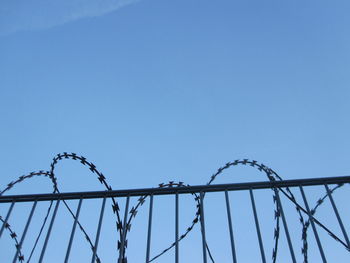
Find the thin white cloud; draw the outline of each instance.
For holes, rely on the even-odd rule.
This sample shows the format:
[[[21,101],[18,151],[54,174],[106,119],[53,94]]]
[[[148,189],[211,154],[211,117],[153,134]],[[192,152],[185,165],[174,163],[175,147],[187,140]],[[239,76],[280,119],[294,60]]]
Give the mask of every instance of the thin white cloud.
[[[126,5],[136,2],[137,0],[0,0],[0,35],[5,35],[20,31],[45,29],[70,22],[76,20],[86,17],[94,17],[103,15],[114,11]]]

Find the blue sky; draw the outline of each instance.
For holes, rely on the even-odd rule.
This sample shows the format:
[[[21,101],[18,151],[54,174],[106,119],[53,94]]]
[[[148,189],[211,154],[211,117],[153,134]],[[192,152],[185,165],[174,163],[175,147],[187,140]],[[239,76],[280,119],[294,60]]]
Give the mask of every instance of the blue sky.
[[[49,168],[50,161],[56,153],[66,151],[81,154],[94,162],[115,189],[124,188],[151,187],[168,180],[183,181],[190,184],[205,184],[213,172],[228,161],[243,158],[255,159],[272,167],[286,179],[349,175],[350,133],[349,113],[350,109],[350,22],[348,1],[192,1],[145,0],[135,1],[44,1],[5,1],[0,4],[0,62],[1,186],[26,172]],[[62,191],[98,190],[102,187],[92,179],[86,179],[80,168],[65,162],[59,176]],[[30,184],[11,192],[51,192],[50,184]],[[241,173],[233,177],[222,178],[220,183],[263,180],[253,173],[248,176]]]

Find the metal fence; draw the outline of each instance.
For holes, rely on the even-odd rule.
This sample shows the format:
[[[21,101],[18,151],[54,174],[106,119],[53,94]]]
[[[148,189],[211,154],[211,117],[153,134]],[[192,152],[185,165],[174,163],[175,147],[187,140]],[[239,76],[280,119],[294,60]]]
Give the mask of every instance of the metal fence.
[[[284,180],[271,169],[255,161],[239,160],[229,163],[213,174],[206,185],[190,186],[180,182],[170,182],[154,188],[119,190],[114,190],[107,184],[106,179],[94,166],[83,157],[72,154],[63,153],[56,156],[53,160],[50,171],[33,172],[10,183],[0,193],[0,262],[116,262],[120,263],[147,262],[313,262],[350,262],[350,245],[347,233],[350,223],[350,213],[347,203],[348,197],[346,184],[350,182],[350,176],[291,180]],[[54,171],[55,165],[62,159],[78,160],[90,170],[106,188],[106,191],[60,193]],[[211,184],[223,170],[236,165],[248,165],[258,169],[265,174],[269,181],[226,184]],[[54,192],[45,194],[3,195],[19,183],[36,176],[46,176],[52,181]]]
[[[226,208],[227,233],[229,237],[230,255],[230,262],[246,262],[244,258],[238,259],[236,245],[241,241],[235,238],[235,226],[232,220],[231,209],[235,213],[234,207],[230,205],[229,192],[241,191],[248,192],[253,218],[257,241],[259,248],[260,259],[263,263],[268,261],[265,250],[266,245],[262,236],[259,214],[257,208],[255,192],[264,189],[272,189],[275,203],[275,222],[282,222],[286,242],[289,252],[288,258],[278,260],[277,253],[278,245],[274,246],[272,261],[298,262],[295,246],[291,235],[297,234],[294,229],[289,228],[288,219],[285,213],[285,206],[282,201],[291,203],[296,209],[302,227],[303,261],[315,262],[315,260],[307,257],[307,246],[306,232],[310,224],[313,233],[311,237],[316,241],[319,256],[323,262],[327,262],[327,255],[324,246],[329,246],[330,239],[324,244],[319,236],[320,231],[328,233],[332,240],[345,250],[349,249],[350,245],[345,225],[333,197],[333,192],[345,184],[350,182],[350,177],[316,178],[309,179],[243,183],[191,186],[186,186],[180,183],[170,183],[157,188],[64,193],[25,195],[9,195],[0,197],[0,204],[9,206],[5,217],[1,218],[2,224],[0,232],[1,237],[6,229],[15,243],[15,250],[13,254],[13,259],[2,258],[1,262],[8,262],[27,261],[23,254],[22,249],[25,244],[25,239],[32,222],[33,216],[39,203],[48,202],[51,212],[47,219],[47,226],[43,235],[42,246],[35,262],[54,262],[52,257],[46,254],[47,247],[56,240],[50,238],[53,227],[61,228],[62,224],[55,224],[59,206],[62,202],[69,210],[73,218],[68,241],[63,262],[69,262],[70,255],[77,227],[79,225],[81,231],[86,232],[79,222],[80,212],[84,202],[89,199],[96,199],[101,201],[98,213],[98,221],[95,231],[95,239],[93,240],[85,233],[87,241],[91,243],[91,262],[98,262],[103,261],[98,256],[100,236],[105,214],[106,200],[111,198],[114,213],[117,217],[118,245],[119,256],[114,262],[127,262],[127,235],[131,227],[131,222],[138,210],[145,200],[149,198],[146,245],[144,262],[148,262],[160,259],[162,255],[172,249],[175,263],[180,261],[180,241],[186,237],[196,223],[200,225],[199,229],[201,236],[201,262],[216,261],[211,254],[207,239],[207,228],[211,227],[206,224],[207,213],[206,208],[206,199],[214,192],[222,193],[222,200]],[[175,222],[173,229],[173,242],[168,248],[155,258],[151,258],[152,222],[153,215],[157,213],[153,208],[154,199],[164,195],[172,196],[174,200],[172,209],[174,210]],[[191,225],[184,234],[179,233],[180,210],[179,201],[183,195],[190,195],[194,197],[196,204],[196,213]],[[22,234],[18,236],[11,228],[9,221],[19,220],[12,217],[13,210],[22,203],[30,203],[31,207],[25,222]],[[315,216],[316,210],[325,200],[329,201],[334,215],[340,230],[339,234],[334,232],[335,225],[328,226]],[[316,207],[311,207],[305,190],[313,186],[323,187],[326,194],[316,201]],[[69,200],[77,200],[78,204],[74,213],[68,204]],[[303,202],[298,202],[292,190],[298,190]],[[120,213],[118,202],[124,198],[124,212]],[[137,206],[130,207],[130,199],[137,197]],[[280,235],[278,226],[275,230],[275,245]],[[347,262],[343,259],[337,262]],[[9,249],[8,245],[5,249]]]

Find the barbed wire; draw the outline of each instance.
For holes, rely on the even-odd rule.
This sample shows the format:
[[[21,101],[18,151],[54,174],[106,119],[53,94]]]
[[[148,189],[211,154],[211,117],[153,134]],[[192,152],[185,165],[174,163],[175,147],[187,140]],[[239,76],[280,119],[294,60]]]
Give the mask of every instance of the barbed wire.
[[[277,257],[280,232],[280,222],[281,210],[277,201],[277,196],[279,191],[289,199],[294,204],[299,217],[299,221],[302,227],[302,245],[301,252],[303,255],[304,263],[308,263],[308,250],[307,231],[310,225],[310,219],[306,210],[297,202],[295,197],[289,187],[272,189],[273,202],[275,205],[274,212],[275,228],[274,226],[273,237],[274,243],[272,253],[272,262],[276,263]],[[111,191],[112,187],[107,182],[105,177],[96,167],[93,163],[88,161],[85,157],[72,153],[63,152],[58,154],[54,157],[50,167],[50,171],[39,171],[20,176],[17,180],[11,182],[0,192],[0,196],[11,189],[16,185],[28,179],[41,176],[48,177],[51,181],[53,188],[53,193],[60,193],[58,186],[57,178],[54,172],[57,164],[61,161],[67,159],[78,161],[83,165],[88,167],[91,172],[96,175],[99,182],[105,187],[107,191]],[[252,167],[265,174],[269,181],[284,180],[274,170],[254,160],[242,159],[227,163],[211,176],[207,185],[212,184],[223,172],[229,168],[240,165]],[[152,257],[149,262],[154,261],[173,248],[176,244],[182,240],[193,230],[195,225],[200,221],[200,199],[198,194],[192,192],[196,206],[196,212],[194,218],[191,223],[179,238],[172,243],[159,253]],[[126,227],[125,239],[122,258],[123,262],[127,262],[126,252],[127,246],[127,233],[131,231],[131,226],[132,220],[136,217],[138,210],[142,207],[149,195],[145,195],[138,198],[137,203],[128,211],[129,217],[127,218]],[[341,244],[350,252],[350,247],[343,241],[319,221],[314,216],[318,208],[324,203],[325,199],[329,197],[327,193],[319,198],[314,208],[310,211],[315,223],[323,229],[335,240]],[[112,204],[112,210],[116,217],[116,227],[119,238],[117,246],[119,251],[121,248],[121,240],[123,236],[123,223],[121,219],[119,205],[115,198],[111,196]],[[46,214],[27,261],[29,263],[36,248],[52,208],[53,201],[50,201]],[[89,244],[92,251],[94,251],[94,246],[87,232],[75,215],[66,201],[62,200],[69,213],[77,223],[80,230]],[[18,261],[24,262],[24,256],[19,245],[16,232],[12,230],[7,221],[5,228],[9,233],[11,238],[15,241],[15,246],[18,251]],[[185,182],[177,182],[171,181],[168,183],[162,183],[158,185],[159,188],[191,186],[183,184]],[[205,243],[210,259],[214,263],[214,259],[207,243]],[[340,184],[329,190],[331,194],[345,184]],[[96,262],[101,263],[100,257],[96,254]],[[5,222],[0,215],[0,221],[4,224]],[[307,220],[304,219],[303,214],[307,216]]]
[[[12,239],[14,240],[16,250],[18,250],[18,258],[20,262],[22,262],[24,261],[24,257],[21,251],[21,249],[18,241],[16,232],[12,230],[12,229],[9,223],[4,221],[1,215],[0,217],[0,220],[4,226],[7,231],[8,231],[11,238]]]

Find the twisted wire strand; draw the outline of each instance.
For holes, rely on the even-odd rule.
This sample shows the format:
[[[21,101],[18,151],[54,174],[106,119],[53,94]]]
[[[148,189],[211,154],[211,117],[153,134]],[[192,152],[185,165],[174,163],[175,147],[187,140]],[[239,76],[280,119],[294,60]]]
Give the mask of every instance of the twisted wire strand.
[[[95,165],[91,162],[87,161],[85,157],[72,153],[63,152],[55,156],[50,166],[50,171],[43,171],[33,172],[27,175],[20,176],[17,180],[9,183],[4,190],[0,191],[0,196],[12,188],[17,184],[22,182],[27,179],[39,176],[50,177],[53,187],[53,193],[60,193],[58,186],[57,179],[54,173],[55,167],[60,160],[67,159],[76,160],[88,167],[91,172],[97,175],[97,179],[103,184],[107,191],[111,191],[112,187],[107,182],[105,177],[101,172],[97,170]],[[277,195],[279,190],[294,204],[299,217],[299,220],[302,226],[302,253],[304,257],[304,262],[308,263],[308,252],[307,231],[310,224],[310,218],[305,221],[303,214],[308,215],[307,211],[297,202],[295,197],[289,187],[277,188]],[[209,185],[225,170],[233,166],[244,165],[253,167],[264,173],[270,181],[283,180],[274,170],[254,160],[244,159],[226,163],[226,165],[218,169],[211,177],[207,185]],[[161,252],[152,258],[149,262],[152,262],[167,252],[175,246],[176,242],[183,240],[200,220],[200,197],[195,193],[193,193],[196,204],[196,211],[195,216],[190,225],[178,239]],[[276,201],[277,197],[273,188],[273,201],[275,204],[274,219],[276,222],[274,229],[274,244],[272,254],[272,262],[276,263],[277,257],[280,228],[280,221],[281,211]],[[349,251],[350,250],[344,242],[318,220],[314,216],[318,208],[323,204],[325,199],[329,197],[327,193],[319,199],[311,212],[314,222],[323,229],[335,240],[340,243]],[[115,198],[111,197],[112,203],[112,210],[117,219],[116,223],[117,229],[117,234],[119,231],[118,251],[120,248],[123,228],[122,227],[123,223],[121,219],[119,206]],[[129,215],[127,222],[127,230],[125,234],[125,239],[127,234],[131,229],[131,221],[135,218],[138,211],[143,205],[148,195],[140,197],[135,205],[128,211]],[[39,240],[50,213],[53,201],[51,201],[44,220],[27,262],[29,262]],[[181,187],[188,186],[181,182],[170,181],[169,183],[163,183],[159,184],[159,188],[170,187]],[[90,246],[93,251],[94,247],[90,238],[78,219],[77,223]],[[12,231],[8,223],[5,227],[10,233],[11,238],[14,239],[16,250],[19,246],[16,233]],[[65,206],[75,221],[75,215],[65,200],[63,200]],[[127,240],[126,240],[124,249],[123,262],[127,262],[126,256]],[[207,243],[205,245],[211,260],[214,263],[214,260]],[[24,262],[24,256],[19,247],[19,260]],[[343,184],[340,184],[330,190],[330,194],[344,185]],[[102,262],[97,255],[96,260],[97,263]],[[0,221],[5,222],[0,215]]]
[[[33,178],[35,176],[42,176],[42,175],[46,177],[50,175],[50,172],[38,171],[40,172],[31,172],[30,174],[21,176],[15,181],[8,184],[6,188],[2,191],[0,192],[0,196],[7,191],[11,189],[17,184],[27,179]],[[47,210],[46,215],[44,219],[39,232],[37,236],[34,244],[31,250],[30,254],[28,258],[27,263],[29,263],[37,246],[39,240],[46,224],[52,207],[53,201],[50,201],[50,204]],[[92,250],[94,249],[94,247],[91,240],[89,236],[78,220],[77,219],[77,223],[80,229],[84,235],[86,240],[87,240]],[[21,251],[21,247],[19,250],[19,260],[24,260],[24,256]],[[73,217],[74,221],[75,220],[75,216],[67,204],[65,204],[68,210]],[[96,262],[100,262],[98,255],[96,255]],[[56,183],[57,192],[59,193],[59,191]],[[11,234],[10,232],[11,236],[12,238],[12,232]],[[15,244],[17,249],[17,244]]]
[[[50,201],[50,204],[47,210],[46,215],[40,228],[39,232],[37,236],[34,244],[31,250],[30,254],[28,258],[27,263],[29,263],[31,259],[36,248],[40,238],[45,226],[51,210],[53,203],[53,201]]]
[[[101,184],[105,187],[107,191],[113,190],[111,186],[107,182],[105,176],[99,171],[93,163],[88,161],[85,157],[77,155],[76,153],[70,153],[65,152],[57,154],[54,158],[51,164],[50,176],[49,176],[53,183],[54,193],[60,193],[57,184],[57,179],[54,174],[54,170],[58,161],[65,159],[69,159],[79,161],[82,165],[87,166],[92,173],[97,175],[97,178]],[[117,228],[117,232],[119,232],[119,238],[122,239],[122,229],[118,227],[122,225],[122,223],[119,211],[120,211],[119,206],[115,198],[111,196],[112,204],[112,212],[116,215],[117,219],[116,224]],[[83,233],[86,239],[90,245],[92,251],[94,250],[94,246],[89,236],[79,221],[77,219],[77,223],[80,229]],[[62,200],[64,204],[75,221],[76,217],[65,200]],[[102,262],[97,253],[96,253],[96,262]]]
[[[194,201],[196,202],[196,211],[195,218],[193,219],[191,223],[180,237],[171,244],[161,252],[152,258],[149,262],[151,262],[155,260],[167,252],[175,246],[177,242],[179,242],[186,237],[189,233],[194,227],[196,223],[198,223],[199,218],[198,217],[200,213],[200,200],[199,196],[195,193],[191,193],[194,197]],[[178,187],[190,186],[191,185],[186,185],[182,182],[177,182],[171,181],[168,183],[163,183],[159,184],[159,188],[163,188]],[[206,240],[206,249],[212,262],[214,263],[214,260]],[[138,206],[134,207],[137,208],[137,207]]]
[[[303,242],[302,253],[304,257],[304,263],[308,263],[308,252],[307,231],[310,224],[310,220],[307,211],[301,206],[299,204],[296,200],[292,192],[289,187],[283,188],[285,189],[279,188],[279,189],[295,206],[298,213],[300,222],[302,225],[302,240]],[[322,228],[335,240],[340,243],[348,250],[349,250],[348,246],[338,237],[330,230],[320,222],[320,221],[313,217],[316,224],[317,224]],[[312,216],[314,215],[318,207],[323,204],[323,202],[328,196],[327,192],[323,197],[318,200],[315,207],[310,211]],[[274,174],[279,180],[283,180],[273,169],[267,168],[270,172]],[[329,191],[332,193],[344,185],[345,184],[339,184]],[[302,216],[302,212],[307,216],[308,220],[306,222]],[[263,169],[267,169],[264,166]]]
[[[55,156],[51,165],[51,169],[48,173],[48,171],[31,172],[30,174],[21,176],[15,181],[9,183],[4,190],[0,192],[0,196],[12,188],[17,184],[27,179],[32,178],[35,176],[41,176],[43,175],[50,178],[53,184],[53,193],[58,193],[60,192],[58,188],[57,179],[54,174],[55,165],[64,158],[67,159],[71,158],[74,160],[80,160],[83,165],[87,165],[93,173],[96,173],[100,182],[104,184],[108,190],[113,190],[108,185],[102,173],[100,173],[92,163],[86,161],[86,159],[82,156],[78,156],[74,153],[68,154],[65,151],[63,154],[59,154]],[[44,220],[41,226],[40,230],[33,247],[27,262],[29,262],[35,250],[44,228],[47,222],[52,206],[52,201],[51,201]],[[77,219],[77,224],[84,235],[92,250],[94,250],[94,246],[89,236],[86,231]],[[76,217],[65,200],[62,200],[64,204],[75,221]],[[115,211],[114,207],[118,206],[113,197],[113,211]],[[101,262],[101,261],[98,255],[96,255],[96,262]],[[118,220],[120,220],[118,210],[116,211]],[[20,250],[21,256],[20,254],[21,258],[24,258]]]
[[[230,162],[226,163],[225,166],[219,168],[216,173],[215,173],[211,176],[209,182],[206,184],[209,185],[214,182],[218,176],[222,174],[223,172],[231,167],[241,165],[245,166],[248,165],[259,170],[259,171],[263,171],[267,177],[269,181],[274,181],[277,179],[281,180],[279,176],[271,171],[268,167],[262,164],[259,164],[257,161],[253,160],[251,161],[247,159],[239,160],[239,159],[232,162]],[[275,263],[277,258],[278,246],[280,230],[280,210],[278,205],[276,201],[276,195],[274,191],[273,190],[272,197],[273,195],[273,200],[275,204],[275,210],[274,212],[276,225],[275,226],[273,234],[274,243],[274,247],[272,253],[272,262]]]
[[[24,180],[39,176],[48,176],[49,174],[49,172],[41,170],[37,172],[32,172],[26,175],[24,175],[20,176],[17,180],[11,182],[3,189],[5,190],[0,191],[0,196],[4,194],[6,192],[10,190],[16,185],[19,183],[23,182]],[[24,261],[24,255],[22,254],[21,247],[19,247],[19,245],[17,241],[17,239],[13,238],[15,241],[16,250],[18,247],[19,252],[18,254],[18,258],[21,262]],[[44,223],[41,227],[40,231],[35,243],[34,247],[35,247],[38,241],[47,219],[48,215],[47,215],[44,221]],[[16,235],[15,232],[10,229],[8,229],[10,232],[11,237],[13,236],[11,235]],[[29,262],[30,259],[33,252],[34,251],[32,251],[30,256],[27,262]],[[10,225],[8,224],[5,227]],[[0,217],[1,219],[1,215]]]
[[[232,163],[228,163],[223,167],[219,168],[217,172],[211,176],[210,180],[207,185],[211,184],[222,172],[232,166],[243,165],[249,165],[256,168],[260,171],[264,171],[270,181],[273,181],[277,179],[282,180],[280,176],[272,170],[262,164],[257,163],[257,161],[249,161],[247,158],[242,160],[236,160]],[[273,191],[273,199],[276,206],[275,211],[275,215],[276,225],[274,231],[274,238],[275,242],[274,247],[272,254],[272,261],[276,263],[279,236],[280,224],[280,210],[276,202],[276,197]],[[200,209],[199,196],[194,193],[192,194],[195,195],[195,199],[197,203],[197,209],[195,217],[192,222],[192,226],[188,227],[184,234],[183,233],[177,241],[178,242],[180,241],[187,236],[189,232],[193,229],[194,225],[200,221]],[[151,262],[158,258],[175,246],[176,241],[160,253],[152,258],[149,262]],[[136,215],[138,207],[143,204],[145,199],[148,196],[143,196],[145,197],[140,198],[138,203],[136,207],[131,209],[132,214]],[[179,185],[174,184],[174,182],[169,182],[169,184],[159,184],[159,188],[166,187],[173,187],[174,185],[178,187],[184,186],[182,181]],[[209,248],[208,244],[206,242],[206,248],[208,252],[210,258],[212,262],[215,262]],[[128,224],[130,224],[130,221],[133,216],[131,214]],[[128,227],[129,232],[131,227]]]
[[[314,216],[310,213],[314,222],[328,233],[333,239],[337,241],[341,244],[349,251],[349,248],[346,243],[337,236],[329,229],[323,224]],[[296,202],[290,199],[297,207],[297,209],[301,211],[306,215],[308,216],[309,215],[307,211],[301,206]],[[283,191],[283,189],[279,189],[281,190],[282,193]]]
[[[0,196],[11,189],[17,184],[24,181],[24,180],[39,176],[43,176],[47,177],[51,176],[49,171],[43,171],[41,170],[37,172],[32,172],[27,175],[20,176],[17,180],[14,181],[9,183],[5,189],[0,192]],[[35,241],[28,258],[27,263],[29,263],[31,259],[39,241],[42,233],[47,222],[50,212],[52,208],[53,201],[50,201],[50,204],[47,210],[46,215],[41,226],[38,234]],[[86,231],[82,226],[78,219],[77,223],[79,227],[89,244],[93,251],[94,247],[90,238]],[[72,215],[74,220],[75,220],[75,215],[67,204],[65,200],[63,200],[64,203],[70,214]],[[24,256],[21,251],[21,247],[19,250],[19,260],[24,260]],[[97,254],[96,258],[96,262],[101,262]],[[58,190],[55,192],[59,193],[59,191],[56,182],[56,187],[54,187]],[[11,234],[10,232],[11,236],[12,238],[12,233]],[[12,232],[15,233],[13,230]],[[17,243],[16,246],[17,248]]]
[[[5,219],[4,221],[1,215],[0,217],[0,221],[5,225],[5,229],[8,231],[11,238],[12,239],[14,240],[16,250],[18,250],[18,258],[20,262],[23,262],[24,260],[24,256],[21,251],[21,246],[20,248],[19,243],[18,241],[16,232],[12,230],[11,225],[7,223],[5,224]]]
[[[331,237],[340,243],[349,251],[350,251],[350,249],[345,242],[332,233],[329,229],[319,222],[317,223],[317,218],[315,222],[327,232]],[[329,198],[329,194],[326,192],[322,197],[317,200],[316,204],[313,209],[310,210],[310,214],[314,217],[318,208],[323,204],[327,197],[328,198]],[[307,232],[310,225],[310,219],[308,219],[303,227],[302,232],[302,236],[305,237],[307,236]],[[339,189],[345,185],[346,184],[339,184],[329,190],[331,195],[332,193],[338,189]],[[307,249],[306,252],[307,254]]]

